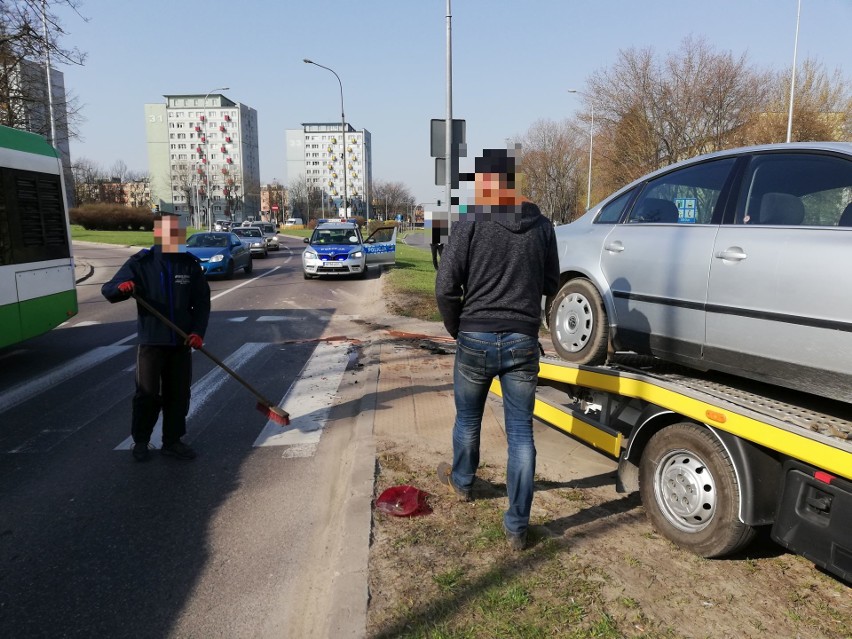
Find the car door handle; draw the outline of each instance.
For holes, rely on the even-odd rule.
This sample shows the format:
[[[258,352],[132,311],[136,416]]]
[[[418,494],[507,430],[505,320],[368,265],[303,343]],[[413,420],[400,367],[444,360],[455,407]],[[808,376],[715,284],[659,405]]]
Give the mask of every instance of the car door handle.
[[[621,241],[616,240],[616,241],[609,243],[604,246],[605,250],[612,252],[619,253],[624,251],[624,247]]]
[[[715,257],[725,260],[732,261],[741,261],[747,259],[747,254],[739,247],[731,247],[727,249],[716,253]]]

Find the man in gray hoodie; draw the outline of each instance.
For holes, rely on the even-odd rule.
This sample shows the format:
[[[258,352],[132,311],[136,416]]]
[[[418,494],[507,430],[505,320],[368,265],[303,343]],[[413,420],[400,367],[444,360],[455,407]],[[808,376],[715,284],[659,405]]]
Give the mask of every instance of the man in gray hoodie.
[[[533,439],[532,420],[540,352],[538,340],[542,295],[558,292],[559,266],[554,228],[535,204],[521,198],[515,190],[515,159],[512,151],[487,149],[475,161],[475,205],[460,206],[460,221],[453,224],[451,234],[439,265],[436,283],[436,299],[445,327],[458,342],[453,376],[456,417],[453,430],[453,464],[440,463],[437,476],[461,499],[469,502],[479,459],[480,430],[485,403],[492,379],[499,376],[503,395],[505,425],[508,444],[507,483],[509,507],[504,516],[503,528],[513,551],[525,548],[532,500],[536,453]]]

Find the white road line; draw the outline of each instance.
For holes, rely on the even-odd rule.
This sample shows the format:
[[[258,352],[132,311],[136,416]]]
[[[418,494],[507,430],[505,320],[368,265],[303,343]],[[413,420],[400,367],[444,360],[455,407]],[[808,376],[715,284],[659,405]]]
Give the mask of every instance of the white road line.
[[[211,302],[220,298],[246,285],[254,282],[257,280],[272,274],[280,268],[280,266],[275,266],[269,270],[251,279],[242,282],[217,294],[217,295],[211,297]]]
[[[63,364],[30,381],[15,386],[0,395],[0,414],[29,399],[123,352],[133,347],[122,344],[126,339],[108,346],[98,347]]]
[[[281,446],[288,446],[281,456],[286,457],[308,457],[314,454],[349,360],[348,354],[349,346],[344,343],[319,343],[297,379],[287,392],[279,405],[290,414],[290,425],[285,428],[270,420],[254,443],[254,447]]]
[[[230,376],[221,368],[215,367],[191,387],[191,398],[189,411],[187,417],[187,438],[191,439],[197,436],[205,429],[208,424],[196,425],[192,423],[192,418],[225,383],[230,380]],[[227,366],[237,371],[269,344],[266,343],[245,343],[227,358],[223,361]],[[150,444],[158,449],[162,446],[162,416],[159,417],[151,437]],[[113,450],[129,450],[133,445],[132,437],[128,437],[118,445]]]

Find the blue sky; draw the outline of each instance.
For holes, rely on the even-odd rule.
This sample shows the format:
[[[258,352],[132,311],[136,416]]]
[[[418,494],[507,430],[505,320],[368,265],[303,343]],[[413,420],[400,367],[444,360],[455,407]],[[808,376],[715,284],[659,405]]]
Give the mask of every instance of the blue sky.
[[[82,141],[72,141],[72,159],[85,157],[107,168],[120,159],[131,169],[147,171],[143,105],[171,93],[205,93],[215,87],[228,86],[225,96],[258,109],[261,181],[290,179],[285,170],[284,131],[309,121],[340,121],[340,93],[336,78],[327,71],[301,62],[306,57],[335,70],[342,80],[347,123],[372,133],[374,179],[405,182],[419,203],[444,198],[444,188],[433,186],[434,168],[429,146],[429,122],[446,114],[446,0],[83,0],[81,11],[88,23],[67,11],[61,13],[68,35],[64,43],[89,53],[85,67],[64,67],[66,87],[83,103]],[[484,148],[504,146],[507,138],[523,135],[537,119],[566,119],[582,108],[581,96],[569,94],[566,89],[583,89],[592,72],[612,65],[620,49],[652,47],[660,56],[677,49],[684,36],[702,36],[717,50],[744,53],[760,68],[789,69],[793,56],[797,0],[453,0],[453,114],[467,120],[468,158],[462,160],[461,171],[471,171],[472,157]],[[810,56],[852,78],[852,0],[802,0],[798,61]]]

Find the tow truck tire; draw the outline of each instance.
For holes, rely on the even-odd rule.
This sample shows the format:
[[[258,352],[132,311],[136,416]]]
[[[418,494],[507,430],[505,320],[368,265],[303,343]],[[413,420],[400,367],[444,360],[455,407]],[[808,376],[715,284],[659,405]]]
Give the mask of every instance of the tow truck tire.
[[[606,311],[600,294],[589,280],[582,278],[576,278],[565,283],[552,302],[548,324],[553,345],[559,357],[574,364],[583,365],[597,365],[606,362],[609,333],[609,326]]]
[[[754,537],[756,530],[738,519],[741,496],[734,466],[720,441],[706,428],[692,423],[679,423],[662,429],[650,439],[642,455],[639,471],[639,483],[641,499],[649,519],[656,530],[676,544],[702,557],[711,558],[732,554],[746,546]]]

